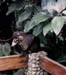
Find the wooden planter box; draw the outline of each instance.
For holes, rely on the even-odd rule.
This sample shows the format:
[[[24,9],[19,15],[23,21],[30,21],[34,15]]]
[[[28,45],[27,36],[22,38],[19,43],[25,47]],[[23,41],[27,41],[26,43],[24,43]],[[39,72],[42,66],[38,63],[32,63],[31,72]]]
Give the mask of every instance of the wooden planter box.
[[[10,55],[12,56],[8,56],[0,57],[0,71],[10,70],[15,69],[23,68],[27,67],[27,56],[23,57],[22,57],[19,55]],[[40,67],[44,69],[46,71],[52,74],[53,75],[66,75],[66,67],[60,64],[55,61],[52,60],[46,56],[42,57],[40,57]]]

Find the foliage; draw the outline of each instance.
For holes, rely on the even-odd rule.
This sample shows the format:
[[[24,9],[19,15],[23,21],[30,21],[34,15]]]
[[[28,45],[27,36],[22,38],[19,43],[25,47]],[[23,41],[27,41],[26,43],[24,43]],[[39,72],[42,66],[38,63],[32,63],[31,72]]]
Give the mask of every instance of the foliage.
[[[41,24],[43,28],[41,32],[43,32],[44,36],[50,31],[50,32],[53,31],[54,31],[57,36],[60,32],[65,23],[65,19],[66,19],[64,15],[65,15],[65,10],[64,10],[66,5],[62,3],[66,3],[61,1],[63,0],[59,1],[59,0],[56,2],[55,1],[53,5],[53,0],[52,2],[50,1],[48,2],[46,6],[42,7],[42,9],[40,8],[39,10],[39,7],[31,2],[27,1],[29,2],[24,1],[24,4],[26,5],[23,5],[18,8],[19,4],[18,3],[12,4],[11,5],[9,8],[9,11],[6,13],[8,14],[14,11],[19,12],[17,13],[18,15],[18,19],[16,23],[17,24],[17,28],[24,26],[24,31],[27,32],[28,32],[32,29],[36,27],[37,29],[37,26]],[[33,32],[34,36],[37,31],[36,30]],[[49,24],[47,23],[50,23],[50,29],[48,26]],[[50,22],[47,20],[51,19],[51,21]],[[38,32],[40,33],[40,28]],[[21,5],[23,3],[22,1]],[[42,25],[43,23],[44,25],[45,26]],[[36,13],[35,11],[36,9]]]
[[[34,15],[33,16],[31,20],[30,23],[26,24],[24,31],[27,32],[33,28],[36,27],[36,25],[40,24],[40,23],[44,22],[43,24],[44,24],[44,27],[43,27],[43,34],[46,35],[45,33],[48,33],[49,31],[53,30],[57,36],[59,34],[64,24],[64,20],[66,19],[64,18],[65,16],[63,18],[63,15],[62,14],[63,12],[62,11],[65,9],[65,7],[62,9],[62,8],[60,8],[61,7],[61,4],[59,3],[59,6],[57,5],[57,3],[55,5],[57,6],[54,6],[54,5],[50,5],[49,4],[47,6],[42,9],[46,12],[43,12],[41,11]],[[51,25],[50,26],[51,28],[48,29],[48,26],[47,27],[45,25],[48,25],[45,23],[45,21],[47,21],[48,19],[51,19],[51,21],[50,22]],[[46,30],[48,30],[48,31],[44,31],[45,28],[44,27],[46,27]],[[47,10],[47,12],[45,10]],[[51,18],[52,18],[52,19]],[[48,22],[49,23],[49,22]]]
[[[20,30],[26,32],[26,33],[32,31],[32,33],[34,36],[38,36],[40,39],[40,45],[45,51],[45,47],[47,52],[48,52],[48,56],[54,59],[59,61],[60,62],[66,62],[65,57],[66,59],[66,49],[65,51],[66,47],[65,48],[66,40],[66,30],[65,32],[66,28],[66,1],[64,0],[41,0],[39,3],[39,0],[15,0],[15,2],[10,3],[8,8],[8,12],[5,14],[7,15],[11,14],[13,11],[15,15],[16,26],[16,30]],[[10,51],[10,46],[8,51],[8,47],[6,51],[4,49],[2,50],[1,48],[0,52],[0,56],[5,55],[9,55],[11,50]],[[23,69],[19,70],[13,75],[17,75],[21,73],[22,72],[21,70]],[[1,47],[1,43],[0,45]]]
[[[32,30],[33,35],[36,36],[40,37],[40,38],[44,36],[44,37],[48,37],[47,38],[43,39],[41,39],[39,40],[43,42],[40,42],[40,44],[44,44],[45,46],[47,43],[47,46],[51,44],[51,48],[49,49],[53,48],[53,44],[55,48],[58,44],[59,46],[59,41],[62,41],[63,43],[64,39],[66,39],[61,35],[63,35],[62,30],[63,32],[63,28],[66,23],[66,8],[65,10],[66,6],[66,1],[64,0],[59,1],[61,0],[50,0],[52,1],[46,0],[41,0],[41,4],[38,4],[38,1],[33,0],[29,1],[31,0],[26,0],[17,2],[18,0],[14,3],[12,3],[9,7],[9,9],[7,13],[8,16],[11,12],[15,12],[16,22],[16,28],[17,30],[21,30],[25,32],[30,32]],[[50,36],[53,37],[54,37],[55,33],[57,36],[55,36],[55,41],[50,43],[48,43],[48,38],[49,38],[50,41]],[[60,39],[63,37],[63,41]],[[63,52],[64,51],[61,51],[61,55]],[[60,49],[60,46],[59,47]],[[65,52],[65,49],[64,50]]]
[[[0,44],[0,56],[4,56],[2,55],[8,56],[10,54],[11,50],[11,48],[9,44],[7,43],[3,44]]]
[[[62,56],[64,57],[60,57],[56,60],[61,63],[63,62],[66,62],[66,55]]]

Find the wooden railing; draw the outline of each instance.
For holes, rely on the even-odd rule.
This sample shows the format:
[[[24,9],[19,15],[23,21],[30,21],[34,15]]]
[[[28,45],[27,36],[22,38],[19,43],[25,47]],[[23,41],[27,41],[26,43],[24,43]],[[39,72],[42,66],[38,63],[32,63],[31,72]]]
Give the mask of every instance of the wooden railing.
[[[26,57],[22,57],[19,55],[14,55],[10,56],[0,57],[0,71],[9,70],[16,69],[23,68],[27,66],[27,57],[25,56]]]
[[[10,70],[15,69],[23,68],[27,67],[27,56],[22,57],[19,55],[14,55],[10,56],[0,57],[0,71]],[[66,67],[51,59],[46,56],[42,57],[41,55],[40,60],[40,67],[46,71],[52,74],[53,75],[66,75]]]
[[[53,75],[66,75],[66,67],[53,60],[52,60],[46,56],[42,57],[40,57],[41,61],[40,60],[41,64],[40,62],[41,69],[42,68],[46,71],[52,74]]]

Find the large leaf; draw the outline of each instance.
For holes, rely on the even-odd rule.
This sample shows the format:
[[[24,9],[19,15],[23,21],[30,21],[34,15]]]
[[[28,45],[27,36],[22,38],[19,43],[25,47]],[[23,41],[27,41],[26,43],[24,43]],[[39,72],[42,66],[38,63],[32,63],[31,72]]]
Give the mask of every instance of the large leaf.
[[[33,35],[37,36],[42,32],[43,28],[43,24],[39,24],[41,25],[36,26],[33,31]]]
[[[13,74],[15,75],[24,75],[24,70],[23,69],[19,69],[16,73]]]
[[[8,10],[6,14],[7,15],[8,15],[13,12],[17,10],[17,11],[21,10],[24,6],[24,4],[22,3],[18,4],[16,3],[12,3],[8,8]]]
[[[2,44],[0,44],[0,56],[3,56],[2,48]]]
[[[64,21],[65,26],[66,24],[66,16],[62,16],[62,17]]]
[[[42,22],[46,21],[50,16],[48,14],[41,12],[40,12],[35,15],[33,17],[31,21],[25,25],[25,27],[24,31],[27,32],[37,25],[41,23]]]
[[[30,16],[32,12],[32,7],[27,7],[23,13],[21,13],[19,17],[18,22],[22,22],[30,17]]]
[[[6,14],[7,15],[8,15],[16,10],[16,5],[15,4],[11,4],[8,8],[8,10]]]
[[[10,54],[11,50],[11,48],[9,44],[7,43],[6,42],[3,46],[3,55],[5,55],[5,56]]]
[[[64,19],[62,17],[58,16],[56,17],[52,20],[52,24],[51,25],[53,29],[53,30],[57,36],[59,34],[64,24]]]
[[[66,62],[66,54],[65,56],[60,57],[56,60],[59,62]]]
[[[22,30],[24,26],[23,26],[22,22],[16,22],[16,29]]]
[[[47,24],[47,25],[43,27],[43,35],[46,36],[46,35],[51,29],[51,23]]]
[[[20,3],[19,5],[17,2],[16,7],[17,12],[18,11],[22,10],[25,5],[24,3]]]

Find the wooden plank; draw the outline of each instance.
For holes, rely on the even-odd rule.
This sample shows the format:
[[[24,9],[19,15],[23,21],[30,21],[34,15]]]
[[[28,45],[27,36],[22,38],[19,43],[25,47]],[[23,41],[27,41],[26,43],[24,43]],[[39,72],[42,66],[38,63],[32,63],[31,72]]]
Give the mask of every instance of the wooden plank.
[[[53,75],[66,75],[66,67],[62,65],[55,61],[54,61],[46,56],[42,57],[40,57],[40,67],[42,68]]]
[[[26,57],[22,57],[19,55],[14,55],[10,56],[0,57],[0,71],[9,70],[16,69],[23,68],[27,66],[27,57],[25,56]]]
[[[19,55],[14,55],[10,56],[0,57],[0,71],[10,70],[15,69],[23,68],[27,67],[27,56],[23,57],[22,57]],[[53,75],[66,75],[66,67],[60,64],[55,61],[52,60],[46,56],[42,57],[40,57],[40,67],[42,68]]]

